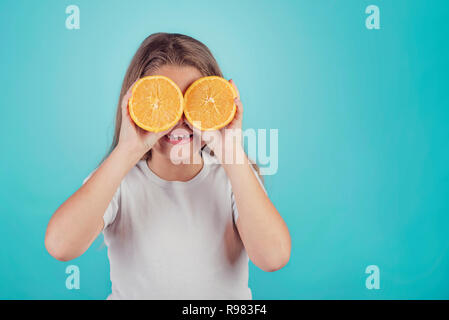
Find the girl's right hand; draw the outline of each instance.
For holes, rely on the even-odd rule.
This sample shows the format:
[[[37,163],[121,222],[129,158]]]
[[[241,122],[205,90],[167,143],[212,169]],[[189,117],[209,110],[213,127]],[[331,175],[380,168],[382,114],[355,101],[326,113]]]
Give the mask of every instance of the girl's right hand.
[[[128,90],[123,98],[121,104],[122,118],[119,139],[117,147],[125,148],[129,151],[138,153],[140,157],[150,150],[159,139],[168,133],[170,129],[158,133],[150,132],[144,130],[136,125],[132,119],[129,114],[129,110],[128,103],[131,96],[133,84]]]

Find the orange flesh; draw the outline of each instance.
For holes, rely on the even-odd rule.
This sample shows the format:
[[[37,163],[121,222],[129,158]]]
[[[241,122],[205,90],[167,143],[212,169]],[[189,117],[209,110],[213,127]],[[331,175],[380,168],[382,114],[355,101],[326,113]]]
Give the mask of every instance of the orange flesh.
[[[175,125],[182,117],[184,100],[181,91],[175,83],[167,77],[161,76],[150,76],[139,79],[134,85],[132,91],[132,96],[129,101],[129,109],[130,115],[134,122],[141,128],[148,131],[157,132],[163,131],[168,129]]]
[[[184,113],[187,119],[192,125],[201,130],[217,130],[222,128],[231,122],[235,115],[236,109],[234,101],[236,94],[231,84],[226,80],[220,77],[213,76],[202,78],[196,81],[189,87],[184,96]]]

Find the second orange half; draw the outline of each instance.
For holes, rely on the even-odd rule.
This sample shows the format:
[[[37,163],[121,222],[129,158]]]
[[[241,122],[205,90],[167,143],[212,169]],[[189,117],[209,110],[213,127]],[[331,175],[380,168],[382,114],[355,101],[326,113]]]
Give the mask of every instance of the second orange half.
[[[210,76],[201,78],[194,82],[187,90],[184,96],[184,114],[189,123],[198,129],[206,131],[221,129],[231,122],[235,116],[236,108],[234,101],[237,95],[232,85],[224,78],[216,76]]]

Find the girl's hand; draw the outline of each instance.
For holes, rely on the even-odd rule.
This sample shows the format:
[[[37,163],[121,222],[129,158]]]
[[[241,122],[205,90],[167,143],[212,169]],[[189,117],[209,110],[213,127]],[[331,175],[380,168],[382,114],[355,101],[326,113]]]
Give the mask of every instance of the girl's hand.
[[[234,100],[236,107],[236,112],[233,120],[225,127],[219,130],[215,131],[204,132],[203,135],[210,149],[212,149],[222,164],[241,163],[242,159],[239,158],[243,151],[242,138],[242,130],[243,108],[239,92],[232,78],[229,82],[230,82],[237,94],[237,96]]]
[[[122,100],[121,106],[122,114],[122,119],[120,131],[119,139],[117,147],[124,148],[133,153],[137,153],[140,157],[150,150],[159,139],[169,132],[170,129],[158,133],[150,132],[144,130],[136,125],[129,115],[129,105],[128,105],[130,97],[131,97],[133,84],[128,90]]]
[[[224,129],[232,130],[236,130],[236,129],[241,131],[242,127],[243,110],[243,106],[241,101],[240,99],[240,95],[238,89],[235,84],[235,83],[231,78],[229,81],[233,87],[237,94],[237,98],[233,99],[236,105],[236,112],[234,118]],[[240,143],[241,145],[241,141],[240,139]]]

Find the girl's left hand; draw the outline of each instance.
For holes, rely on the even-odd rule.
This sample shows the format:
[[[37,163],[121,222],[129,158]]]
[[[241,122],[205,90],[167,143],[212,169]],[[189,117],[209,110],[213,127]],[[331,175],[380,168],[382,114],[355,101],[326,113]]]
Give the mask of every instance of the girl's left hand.
[[[238,89],[235,84],[235,83],[231,78],[229,81],[233,87],[237,95],[237,96],[234,100],[234,101],[236,105],[236,112],[234,118],[226,127],[227,128],[231,130],[236,129],[240,129],[241,131],[242,125],[243,111],[243,107],[242,103],[240,99],[240,95]]]
[[[209,148],[212,149],[222,164],[236,161],[235,157],[239,155],[243,149],[242,140],[242,130],[243,108],[239,92],[233,80],[229,80],[229,81],[233,87],[237,95],[237,96],[234,100],[236,107],[236,112],[233,120],[225,127],[219,130],[215,131],[203,132],[203,136],[206,141]],[[226,155],[230,155],[229,159]]]

